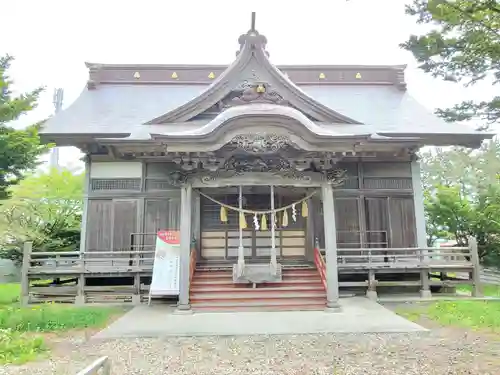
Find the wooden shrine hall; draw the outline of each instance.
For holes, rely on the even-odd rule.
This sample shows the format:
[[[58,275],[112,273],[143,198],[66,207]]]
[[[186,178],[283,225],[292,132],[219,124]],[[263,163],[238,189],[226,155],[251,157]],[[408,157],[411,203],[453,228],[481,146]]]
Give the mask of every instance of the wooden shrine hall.
[[[23,301],[55,300],[82,303],[116,300],[140,303],[147,298],[153,267],[157,231],[180,231],[178,310],[221,311],[246,309],[338,309],[340,296],[358,293],[377,299],[377,293],[415,292],[427,296],[446,287],[446,280],[431,280],[430,272],[478,272],[477,251],[474,246],[436,251],[427,247],[422,188],[417,151],[426,145],[478,147],[489,136],[463,125],[446,123],[414,100],[408,92],[404,77],[405,66],[274,65],[266,48],[267,38],[256,30],[254,14],[249,31],[238,38],[239,50],[231,65],[136,65],[87,63],[89,77],[85,89],[71,106],[48,119],[41,134],[44,140],[62,146],[76,146],[86,154],[86,187],[80,252],[74,253],[40,253],[26,245],[24,279],[75,278],[76,284],[34,287],[24,282]],[[473,284],[478,291],[478,277],[462,281]]]

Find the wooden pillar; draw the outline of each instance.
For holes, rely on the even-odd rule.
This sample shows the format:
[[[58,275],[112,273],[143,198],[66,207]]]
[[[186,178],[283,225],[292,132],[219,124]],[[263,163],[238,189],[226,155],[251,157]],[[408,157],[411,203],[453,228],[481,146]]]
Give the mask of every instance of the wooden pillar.
[[[28,273],[30,266],[31,257],[32,249],[32,242],[25,242],[23,249],[23,255],[21,275],[21,295],[20,297],[22,305],[29,305],[29,277]]]
[[[472,296],[477,297],[483,297],[483,291],[481,281],[480,279],[481,271],[478,253],[477,240],[473,237],[469,237],[469,245],[471,256],[471,261],[473,266],[472,277],[473,281]]]
[[[333,190],[331,184],[324,182],[322,186],[323,216],[324,222],[325,244],[326,266],[327,292],[327,309],[334,310],[340,310],[339,297],[339,285],[338,278],[337,255],[337,246],[336,229]]]
[[[316,239],[315,235],[316,231],[315,228],[316,212],[317,208],[314,200],[312,197],[308,199],[308,205],[310,212],[306,219],[306,241],[305,256],[308,261],[314,262],[314,250],[316,243]]]
[[[240,185],[238,189],[239,194],[238,201],[238,206],[240,211],[238,212],[239,234],[238,257],[238,276],[242,276],[243,274],[244,267],[245,263],[244,255],[243,236],[243,230],[242,226],[241,219],[240,220],[242,214],[241,211],[243,208],[243,199],[242,186]]]
[[[90,175],[91,173],[91,160],[89,155],[85,155],[85,177],[84,182],[83,203],[82,216],[80,238],[80,252],[83,253],[86,251],[87,233],[88,210],[89,194],[91,187],[90,185],[91,181]]]
[[[195,249],[197,252],[196,260],[201,258],[201,198],[198,192],[196,190],[193,198],[193,202],[194,206],[192,210],[194,214],[193,221],[193,234],[192,236],[195,240]]]
[[[192,238],[191,235],[191,228],[192,220],[191,216],[192,212],[192,186],[188,183],[181,188],[181,207],[180,230],[180,261],[179,284],[180,288],[179,297],[178,310],[183,311],[190,311],[191,308],[189,303],[190,271],[190,255]]]
[[[426,227],[424,207],[424,202],[423,189],[421,181],[421,176],[420,165],[415,155],[414,156],[411,162],[411,169],[413,192],[414,209],[415,215],[416,231],[417,247],[422,248],[427,248],[427,240]]]
[[[270,256],[271,260],[270,262],[273,272],[273,274],[275,274],[277,269],[277,261],[276,240],[275,236],[276,226],[276,213],[274,210],[275,206],[274,195],[274,187],[275,186],[271,185],[270,189],[271,217],[271,252]]]

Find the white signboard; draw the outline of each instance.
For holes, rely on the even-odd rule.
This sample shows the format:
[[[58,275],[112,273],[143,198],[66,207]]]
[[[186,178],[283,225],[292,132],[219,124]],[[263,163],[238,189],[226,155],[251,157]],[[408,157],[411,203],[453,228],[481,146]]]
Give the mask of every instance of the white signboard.
[[[179,294],[180,253],[180,248],[179,231],[174,231],[164,230],[157,233],[154,263],[149,295],[149,304],[152,296],[170,296]]]

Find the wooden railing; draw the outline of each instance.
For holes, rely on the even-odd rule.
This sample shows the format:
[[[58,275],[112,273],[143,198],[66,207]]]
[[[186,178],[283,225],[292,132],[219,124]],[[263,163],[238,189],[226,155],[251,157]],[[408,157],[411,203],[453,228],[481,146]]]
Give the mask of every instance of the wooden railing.
[[[77,375],[110,375],[111,373],[111,362],[108,357],[101,357],[88,366],[84,369],[80,371]]]
[[[327,288],[326,271],[326,263],[318,247],[314,247],[314,261],[317,269],[320,275],[322,283],[323,283],[325,289]]]
[[[337,230],[337,242],[338,248],[361,248],[365,247],[374,248],[385,248],[389,247],[388,235],[387,231],[381,230],[367,230],[363,231],[357,230],[352,230],[348,231],[344,230]]]
[[[483,283],[496,285],[500,285],[500,270],[488,268],[482,268],[480,274],[481,280]]]
[[[472,266],[474,255],[472,250],[468,247],[457,247],[453,248],[444,248],[439,249],[433,248],[368,248],[338,249],[337,255],[339,267],[380,266],[385,266],[389,267],[394,266],[421,267],[437,265],[444,266],[455,266],[459,265],[468,266]]]
[[[190,258],[190,286],[196,269],[197,258],[196,255],[196,248],[192,248],[194,249],[191,249]]]
[[[51,274],[58,273],[80,273],[93,272],[98,273],[127,271],[132,272],[152,270],[154,258],[154,250],[141,251],[109,251],[81,253],[77,251],[73,252],[31,252],[25,255],[23,266],[27,267],[26,271],[31,274],[38,273],[42,274],[45,273]]]

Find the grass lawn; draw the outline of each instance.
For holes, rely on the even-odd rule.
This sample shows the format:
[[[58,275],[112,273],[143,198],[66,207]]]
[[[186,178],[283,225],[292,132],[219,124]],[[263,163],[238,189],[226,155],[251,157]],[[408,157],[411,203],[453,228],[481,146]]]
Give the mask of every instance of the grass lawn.
[[[477,330],[500,333],[500,301],[490,300],[492,301],[466,300],[456,300],[454,301],[438,301],[431,303],[414,304],[407,307],[397,309],[396,312],[410,320],[418,322],[427,319],[434,321],[443,326],[452,326]],[[485,296],[496,297],[500,297],[500,286],[487,284],[483,286]],[[461,286],[456,289],[462,291],[471,291],[471,286]]]
[[[103,327],[112,319],[125,310],[114,307],[93,307],[89,306],[77,307],[72,305],[52,304],[45,304],[23,307],[19,306],[20,284],[0,284],[0,365],[11,363],[20,364],[34,359],[48,352],[49,348],[45,341],[43,333],[54,332],[64,332],[74,329],[81,329],[97,327]]]
[[[495,297],[500,297],[500,285],[483,284],[483,290],[484,296]],[[457,291],[467,292],[471,293],[473,288],[469,285],[462,285],[457,287]]]

